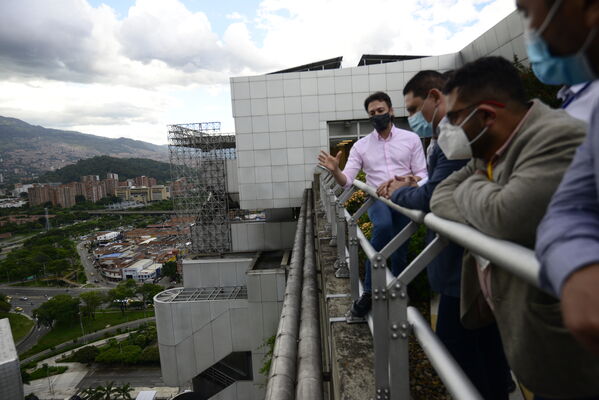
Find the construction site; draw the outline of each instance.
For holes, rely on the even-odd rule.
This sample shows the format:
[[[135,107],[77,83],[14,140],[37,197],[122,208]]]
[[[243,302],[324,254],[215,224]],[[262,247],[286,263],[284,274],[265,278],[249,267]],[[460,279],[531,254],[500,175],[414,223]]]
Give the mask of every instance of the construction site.
[[[170,125],[168,133],[171,174],[174,183],[172,196],[175,210],[180,221],[192,224],[190,230],[180,227],[180,244],[191,244],[191,252],[198,254],[221,254],[231,251],[232,243],[229,212],[238,202],[234,201],[236,181],[230,175],[236,175],[236,165],[229,165],[234,168],[228,168],[228,164],[235,164],[236,156],[234,133],[220,133],[220,122],[203,122],[197,123]]]

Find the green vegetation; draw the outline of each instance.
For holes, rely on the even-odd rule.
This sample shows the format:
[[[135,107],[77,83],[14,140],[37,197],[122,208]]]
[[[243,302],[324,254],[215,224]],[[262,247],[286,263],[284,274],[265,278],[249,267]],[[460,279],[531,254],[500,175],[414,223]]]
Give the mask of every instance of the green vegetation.
[[[61,374],[67,371],[69,367],[63,366],[48,366],[47,364],[43,364],[41,367],[32,372],[28,374],[29,376],[29,380],[34,380],[56,375]]]
[[[84,334],[89,334],[98,331],[107,327],[107,325],[113,326],[139,319],[151,317],[155,314],[152,309],[145,311],[129,311],[124,313],[114,312],[96,312],[95,320],[87,316],[83,317],[80,324],[79,318],[64,322],[58,322],[53,326],[52,330],[42,337],[35,346],[20,356],[23,359],[27,358],[40,352],[66,342],[76,340]]]
[[[4,312],[0,312],[0,319],[7,318],[9,319],[10,324],[14,342],[16,343],[19,341],[30,331],[34,324],[34,322],[28,318],[20,314],[10,313]]]
[[[130,384],[126,384],[119,386],[115,386],[114,382],[109,382],[104,386],[98,386],[94,388],[88,388],[82,391],[79,395],[83,400],[132,400],[130,393],[133,389]]]
[[[5,259],[0,262],[0,278],[13,280],[30,278],[56,277],[65,276],[65,272],[73,273],[81,268],[79,257],[77,253],[74,241],[64,234],[64,230],[59,229],[55,229],[38,235],[26,240],[21,248],[13,250],[9,253]]]
[[[177,262],[175,261],[169,261],[165,263],[164,263],[162,268],[161,270],[161,274],[168,277],[172,280],[180,280],[180,276],[177,271]]]
[[[125,339],[121,341],[114,339],[110,339],[107,344],[100,347],[92,346],[87,346],[78,350],[71,356],[62,358],[59,362],[79,362],[88,364],[94,362],[103,364],[120,365],[149,364],[159,364],[160,361],[157,343],[157,336],[155,324],[149,324],[141,327],[137,331],[132,333]]]
[[[75,245],[74,239],[95,230],[111,230],[120,226],[131,225],[135,227],[144,227],[160,220],[160,216],[125,215],[121,218],[117,216],[104,216],[40,233],[24,241],[22,247],[11,251],[4,260],[0,260],[0,282],[5,281],[25,280],[38,281],[49,279],[68,278],[71,282],[80,279],[79,283],[84,283],[85,275],[81,273],[82,269]]]
[[[98,175],[103,178],[110,172],[119,174],[119,180],[131,179],[140,176],[146,176],[155,178],[159,183],[164,183],[170,179],[170,164],[149,159],[139,158],[116,158],[108,156],[97,156],[91,158],[80,160],[76,163],[42,175],[39,180],[41,182],[60,182],[65,183],[79,181],[83,175]]]
[[[529,99],[537,98],[554,108],[558,108],[562,102],[556,96],[561,86],[548,85],[540,82],[532,70],[530,66],[523,65],[519,60],[517,56],[514,56],[514,65],[518,70],[524,86],[526,94]]]
[[[153,202],[148,205],[148,206],[141,208],[140,209],[140,210],[153,211],[170,211],[174,209],[172,200],[162,200],[160,201]]]

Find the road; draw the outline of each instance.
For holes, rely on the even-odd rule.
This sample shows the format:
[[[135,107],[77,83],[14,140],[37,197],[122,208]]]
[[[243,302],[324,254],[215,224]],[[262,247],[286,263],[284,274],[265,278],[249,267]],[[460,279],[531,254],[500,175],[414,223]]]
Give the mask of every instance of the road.
[[[159,387],[166,386],[162,379],[160,367],[138,366],[133,367],[103,367],[92,369],[86,376],[77,386],[80,389],[106,385],[107,382],[114,382],[117,386],[128,383],[134,387]]]
[[[77,244],[76,248],[78,253],[85,272],[88,283],[92,283],[97,286],[102,287],[106,287],[111,288],[117,285],[115,283],[106,281],[95,267],[93,263],[93,255],[89,253],[86,247],[87,242],[84,241]]]

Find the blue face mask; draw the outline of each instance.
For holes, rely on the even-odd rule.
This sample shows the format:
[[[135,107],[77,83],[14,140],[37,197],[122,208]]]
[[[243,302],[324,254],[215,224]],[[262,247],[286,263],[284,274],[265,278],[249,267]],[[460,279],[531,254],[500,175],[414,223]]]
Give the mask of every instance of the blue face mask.
[[[422,112],[422,109],[417,112],[413,115],[408,118],[408,123],[411,129],[416,133],[422,138],[427,138],[433,136],[433,123],[438,107],[435,108],[431,122],[428,122],[425,118]],[[429,98],[427,97],[424,101],[425,101]]]
[[[548,44],[541,36],[557,12],[563,0],[558,0],[553,5],[540,27],[536,30],[526,29],[525,38],[529,60],[532,66],[533,71],[539,80],[543,83],[557,85],[561,84],[572,85],[596,79],[595,74],[591,66],[585,53],[588,47],[594,39],[597,32],[596,27],[591,31],[580,50],[574,54],[567,56],[555,56],[551,54]]]
[[[409,127],[422,138],[431,137],[433,132],[432,123],[427,121],[424,117],[421,111],[419,111],[408,118]]]

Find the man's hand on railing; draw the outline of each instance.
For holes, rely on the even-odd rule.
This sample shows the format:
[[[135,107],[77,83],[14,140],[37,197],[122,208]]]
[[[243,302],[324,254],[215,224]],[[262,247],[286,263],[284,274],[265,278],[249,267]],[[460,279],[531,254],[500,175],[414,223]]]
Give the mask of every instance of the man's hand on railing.
[[[599,355],[599,306],[599,293],[598,289],[599,281],[599,264],[594,264],[581,269],[572,274],[566,281],[563,287],[561,300],[562,302],[562,313],[565,325],[580,342],[597,355]]]
[[[377,188],[377,195],[386,198],[390,198],[394,191],[402,187],[407,186],[417,186],[417,182],[422,178],[412,175],[406,175],[404,176],[396,176],[392,179],[384,183]]]

